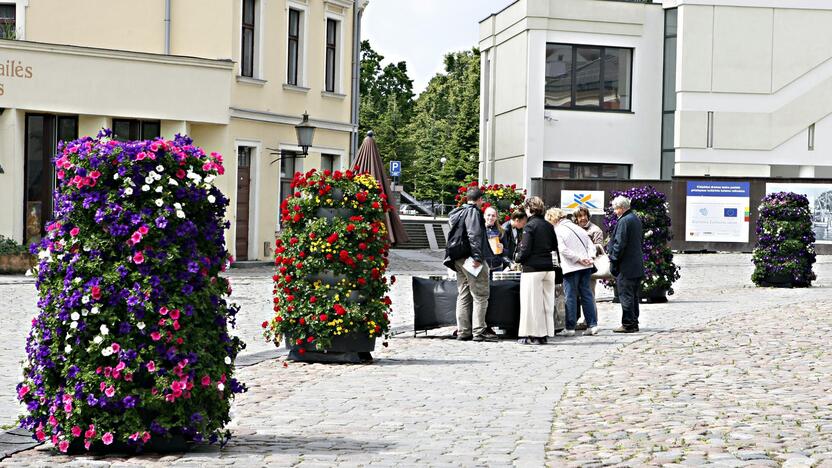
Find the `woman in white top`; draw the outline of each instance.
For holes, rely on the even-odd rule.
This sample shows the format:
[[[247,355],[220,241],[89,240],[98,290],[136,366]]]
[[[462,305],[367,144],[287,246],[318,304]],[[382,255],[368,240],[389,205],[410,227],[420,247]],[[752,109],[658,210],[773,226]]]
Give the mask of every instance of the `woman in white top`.
[[[576,225],[566,217],[566,213],[562,209],[552,208],[546,212],[546,219],[554,225],[561,259],[561,265],[564,276],[564,287],[566,299],[566,318],[565,329],[560,334],[564,336],[574,336],[577,320],[577,299],[580,295],[587,324],[586,335],[595,335],[597,331],[597,313],[592,292],[590,288],[590,282],[596,250],[595,246],[584,229]]]

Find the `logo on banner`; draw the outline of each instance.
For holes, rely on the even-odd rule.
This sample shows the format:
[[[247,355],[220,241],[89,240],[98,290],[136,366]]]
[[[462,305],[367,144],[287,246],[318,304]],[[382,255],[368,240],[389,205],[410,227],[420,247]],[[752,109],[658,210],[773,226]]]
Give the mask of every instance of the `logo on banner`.
[[[586,194],[582,193],[575,193],[573,196],[573,202],[569,204],[566,208],[571,209],[576,209],[582,207],[590,209],[598,209],[599,207],[593,199],[593,197],[591,193]]]
[[[589,210],[592,215],[604,214],[604,191],[570,190],[562,190],[560,207],[565,210],[572,212],[580,208],[585,208]]]

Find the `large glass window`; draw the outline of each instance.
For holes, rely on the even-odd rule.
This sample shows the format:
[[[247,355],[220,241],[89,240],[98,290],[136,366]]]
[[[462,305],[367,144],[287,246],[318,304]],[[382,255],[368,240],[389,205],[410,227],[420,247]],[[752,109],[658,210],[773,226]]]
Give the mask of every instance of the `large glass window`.
[[[157,138],[161,135],[160,128],[160,121],[145,121],[134,119],[113,119],[113,138],[117,140],[124,141],[144,140]]]
[[[253,77],[254,71],[255,38],[256,10],[256,0],[243,0],[242,23],[242,31],[241,35],[242,43],[240,71],[242,76],[249,77]]]
[[[294,9],[289,9],[288,41],[287,84],[298,85],[299,68],[300,58],[300,41],[301,19],[301,11]]]
[[[16,4],[0,4],[0,38],[5,39],[16,39]]]
[[[321,170],[327,170],[332,171],[340,169],[340,156],[336,154],[321,154]]]
[[[547,45],[546,60],[546,75],[545,104],[546,108],[616,111],[630,111],[631,104],[632,49],[551,43]]]
[[[543,177],[549,179],[630,179],[630,165],[618,164],[584,163],[548,162],[543,162]]]
[[[337,70],[338,67],[337,52],[338,21],[331,19],[327,19],[326,26],[326,39],[325,88],[327,92],[336,92],[336,83],[338,75]]]
[[[677,8],[665,10],[664,58],[663,75],[663,98],[661,156],[661,179],[669,179],[673,177],[675,162],[675,148],[674,139],[675,135],[674,124],[676,105],[676,81]]]

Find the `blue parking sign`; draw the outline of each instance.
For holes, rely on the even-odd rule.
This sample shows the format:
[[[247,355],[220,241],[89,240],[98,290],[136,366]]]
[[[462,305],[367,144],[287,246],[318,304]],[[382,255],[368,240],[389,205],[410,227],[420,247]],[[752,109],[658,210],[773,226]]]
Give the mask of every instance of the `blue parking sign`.
[[[397,177],[401,176],[401,161],[390,161],[390,176],[393,177]]]

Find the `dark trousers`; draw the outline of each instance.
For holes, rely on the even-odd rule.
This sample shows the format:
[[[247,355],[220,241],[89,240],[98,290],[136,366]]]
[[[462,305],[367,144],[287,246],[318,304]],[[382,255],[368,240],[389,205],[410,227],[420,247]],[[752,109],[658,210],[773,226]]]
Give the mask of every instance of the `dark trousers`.
[[[642,278],[626,278],[620,274],[616,278],[616,284],[619,298],[622,309],[622,326],[626,328],[634,328],[638,327],[639,311],[639,293]]]

